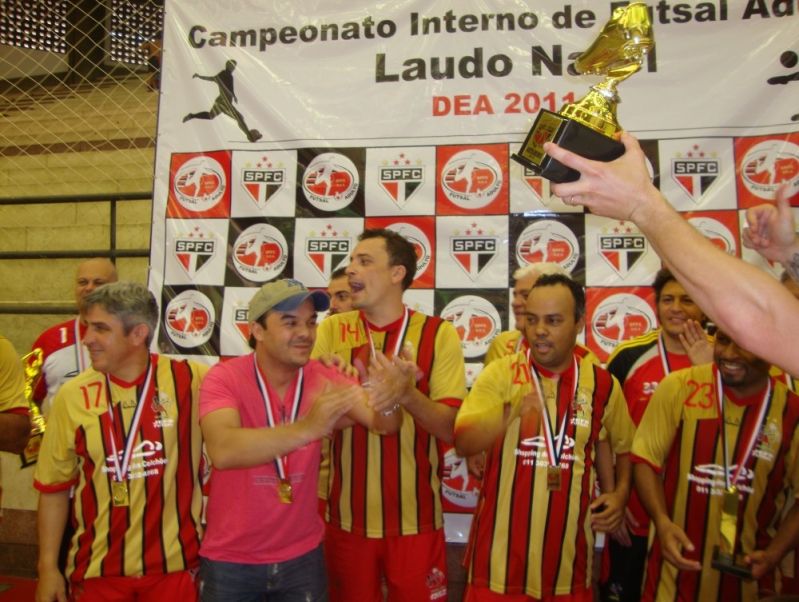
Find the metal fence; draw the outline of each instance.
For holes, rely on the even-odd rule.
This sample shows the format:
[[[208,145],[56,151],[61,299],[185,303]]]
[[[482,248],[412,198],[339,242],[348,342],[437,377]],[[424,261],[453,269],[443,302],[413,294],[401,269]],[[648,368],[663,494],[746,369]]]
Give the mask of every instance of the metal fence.
[[[107,256],[121,260],[123,277],[138,280],[146,279],[150,221],[150,202],[158,98],[157,71],[163,15],[163,0],[0,0],[0,276],[6,284],[0,292],[0,330],[21,349],[27,348],[52,314],[75,311],[72,293],[74,267],[82,257]]]
[[[100,153],[153,147],[155,136],[155,116],[157,104],[157,66],[160,56],[160,42],[164,0],[0,0],[0,171],[3,181],[0,197],[23,196],[29,182],[25,175],[58,164],[64,171],[59,179],[52,182],[52,194],[75,193],[84,182],[88,191],[97,192],[98,176],[81,161],[55,160],[54,156],[79,153]],[[58,189],[59,183],[70,183],[69,190]],[[8,193],[16,185],[20,188],[14,193]]]

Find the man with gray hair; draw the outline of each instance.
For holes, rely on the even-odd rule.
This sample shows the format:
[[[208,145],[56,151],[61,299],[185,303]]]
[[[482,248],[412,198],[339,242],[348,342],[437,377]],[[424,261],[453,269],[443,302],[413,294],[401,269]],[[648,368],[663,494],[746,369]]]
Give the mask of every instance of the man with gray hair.
[[[92,366],[62,386],[53,401],[50,423],[44,437],[33,483],[40,492],[38,515],[39,548],[37,601],[66,600],[65,583],[57,565],[58,546],[68,518],[75,525],[66,570],[72,597],[87,602],[151,595],[157,590],[159,599],[197,600],[197,590],[192,573],[198,565],[201,494],[198,480],[201,445],[198,415],[199,387],[206,366],[150,353],[149,348],[160,316],[155,297],[142,285],[126,282],[103,285],[83,298],[83,315],[88,326],[83,340],[89,352]],[[68,517],[69,489],[75,487],[73,514]]]

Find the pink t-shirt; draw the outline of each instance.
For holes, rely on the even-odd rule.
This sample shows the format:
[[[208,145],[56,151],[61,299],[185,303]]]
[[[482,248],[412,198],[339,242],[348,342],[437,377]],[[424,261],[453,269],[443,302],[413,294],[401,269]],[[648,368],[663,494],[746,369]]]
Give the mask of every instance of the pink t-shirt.
[[[316,441],[288,454],[288,470],[292,488],[293,501],[290,505],[280,501],[277,490],[279,480],[276,465],[272,462],[252,468],[212,471],[207,509],[207,529],[201,545],[200,555],[211,560],[241,563],[261,564],[281,562],[298,557],[316,548],[323,538],[324,526],[317,509],[317,485],[320,456],[320,442]],[[200,395],[200,418],[220,408],[233,408],[239,411],[242,427],[259,428],[267,426],[266,410],[256,379],[253,353],[215,365],[208,373],[202,383]],[[333,369],[327,368],[312,359],[304,368],[304,383],[298,419],[308,413],[314,399],[327,381],[345,382],[346,378]],[[285,407],[285,415],[289,415],[295,392],[293,384],[280,400],[267,381],[268,393],[273,402]]]

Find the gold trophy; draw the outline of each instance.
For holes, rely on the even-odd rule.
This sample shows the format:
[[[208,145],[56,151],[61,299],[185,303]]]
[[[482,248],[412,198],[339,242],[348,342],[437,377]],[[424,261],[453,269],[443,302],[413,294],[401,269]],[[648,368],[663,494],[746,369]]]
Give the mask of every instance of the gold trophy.
[[[735,550],[737,539],[739,497],[737,489],[734,485],[725,490],[723,498],[719,545],[714,547],[712,562],[712,567],[717,570],[731,574],[741,578],[752,579],[751,567],[744,562],[742,555],[736,555]]]
[[[575,60],[575,68],[578,73],[605,76],[604,81],[592,87],[584,97],[576,102],[564,105],[558,114],[542,109],[518,152],[511,155],[514,160],[541,176],[557,183],[575,181],[581,176],[578,172],[549,157],[543,150],[544,142],[552,141],[569,150],[592,160],[611,161],[624,154],[624,147],[616,138],[621,129],[616,117],[616,107],[620,100],[616,89],[618,84],[632,75],[640,69],[647,54],[655,45],[649,13],[645,3],[636,2],[616,9],[592,45]]]
[[[29,407],[31,426],[31,434],[26,447],[21,456],[23,467],[33,464],[37,461],[38,455],[46,425],[45,420],[33,397],[35,383],[40,373],[43,361],[43,353],[41,348],[37,348],[21,358],[24,367],[25,377],[24,395]]]

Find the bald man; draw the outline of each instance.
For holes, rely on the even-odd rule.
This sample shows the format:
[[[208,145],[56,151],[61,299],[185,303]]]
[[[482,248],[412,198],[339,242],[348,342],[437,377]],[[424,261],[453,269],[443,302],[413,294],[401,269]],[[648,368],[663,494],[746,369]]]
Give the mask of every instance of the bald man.
[[[34,393],[34,398],[43,408],[45,414],[49,409],[49,402],[62,384],[87,368],[90,364],[87,352],[81,343],[87,327],[79,316],[55,325],[42,332],[31,348],[41,348],[43,352],[42,376],[39,380]],[[80,263],[76,272],[74,294],[79,311],[84,297],[103,284],[117,281],[117,271],[113,263],[108,258],[91,258]]]

